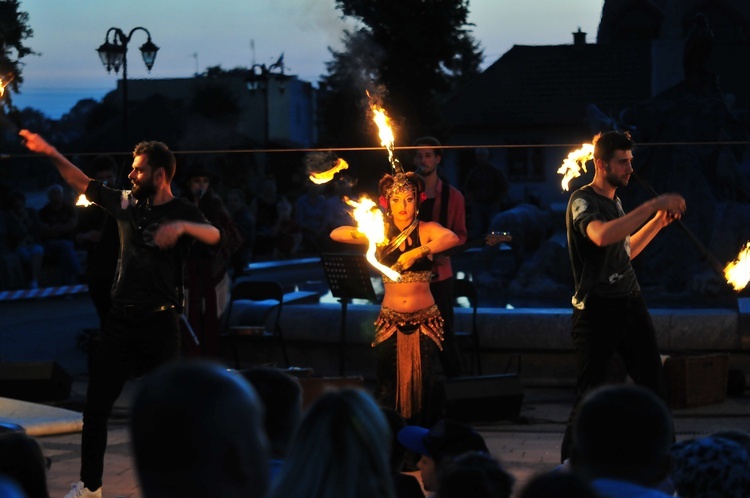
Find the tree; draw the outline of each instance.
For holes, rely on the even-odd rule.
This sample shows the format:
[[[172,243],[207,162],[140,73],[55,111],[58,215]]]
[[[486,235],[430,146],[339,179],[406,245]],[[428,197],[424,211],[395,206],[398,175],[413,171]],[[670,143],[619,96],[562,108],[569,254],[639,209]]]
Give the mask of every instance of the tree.
[[[13,92],[18,93],[20,85],[23,81],[21,59],[28,55],[36,54],[33,50],[24,45],[24,40],[33,36],[33,32],[28,24],[29,18],[28,13],[19,11],[19,0],[1,0],[0,5],[0,75],[3,85],[9,85]],[[12,106],[11,92],[6,91],[3,105],[11,110]]]
[[[453,91],[478,73],[483,57],[481,49],[472,36],[468,22],[469,0],[338,0],[336,4],[344,16],[356,20],[359,27],[353,32],[345,32],[343,39],[345,49],[341,52],[331,51],[333,58],[327,65],[328,73],[323,79],[323,89],[329,93],[324,105],[333,107],[348,117],[354,108],[364,120],[365,113],[361,103],[366,88],[384,88],[383,103],[393,119],[401,125],[404,138],[410,140],[424,134],[444,135],[446,126],[440,108]],[[324,113],[324,137],[341,137],[350,134],[353,123],[332,118],[329,108]],[[345,102],[349,110],[342,111]]]

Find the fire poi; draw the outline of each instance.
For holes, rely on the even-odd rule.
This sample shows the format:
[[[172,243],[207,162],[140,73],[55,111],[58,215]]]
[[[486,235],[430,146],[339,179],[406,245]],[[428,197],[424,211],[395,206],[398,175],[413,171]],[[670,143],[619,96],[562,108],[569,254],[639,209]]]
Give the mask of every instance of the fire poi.
[[[724,272],[725,277],[728,283],[733,286],[734,290],[739,291],[743,290],[750,281],[750,242],[747,242],[738,255],[737,259],[731,262],[725,267]]]
[[[581,148],[569,153],[556,173],[562,174],[563,178],[561,183],[563,190],[568,191],[570,181],[575,178],[581,176],[581,170],[587,173],[586,162],[593,159],[594,146],[591,144],[583,144]]]
[[[344,160],[339,157],[333,167],[325,171],[315,173],[317,172],[310,173],[309,178],[312,182],[319,185],[329,182],[334,178],[336,173],[348,168],[348,163]]]

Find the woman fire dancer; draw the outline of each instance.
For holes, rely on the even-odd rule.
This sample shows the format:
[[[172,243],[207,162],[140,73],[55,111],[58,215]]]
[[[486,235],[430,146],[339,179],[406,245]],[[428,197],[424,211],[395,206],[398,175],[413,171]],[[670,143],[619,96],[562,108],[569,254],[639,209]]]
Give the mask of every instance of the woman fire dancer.
[[[440,416],[433,393],[435,384],[432,372],[432,365],[438,351],[442,349],[443,322],[430,291],[429,283],[432,277],[431,255],[447,250],[459,244],[459,238],[451,231],[434,222],[420,222],[417,217],[420,202],[425,198],[423,181],[416,173],[409,172],[383,176],[379,184],[380,204],[386,211],[386,232],[388,244],[378,250],[378,261],[401,274],[400,281],[395,281],[383,275],[385,292],[380,313],[375,324],[375,338],[372,344],[376,351],[377,363],[377,378],[376,397],[382,406],[393,407],[411,423],[429,426]],[[367,236],[351,226],[343,226],[331,231],[331,239],[343,243],[368,244]]]

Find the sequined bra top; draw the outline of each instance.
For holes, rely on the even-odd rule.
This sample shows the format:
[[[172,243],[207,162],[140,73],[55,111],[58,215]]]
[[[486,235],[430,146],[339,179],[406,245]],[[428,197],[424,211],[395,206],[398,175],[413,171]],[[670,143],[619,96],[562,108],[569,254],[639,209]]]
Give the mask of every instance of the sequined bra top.
[[[391,283],[424,282],[430,282],[433,276],[432,267],[432,262],[427,256],[422,256],[408,269],[400,272],[401,276],[401,281],[396,281],[391,279],[385,275],[381,275],[385,284]],[[379,258],[380,263],[392,268],[402,254],[421,246],[421,242],[419,236],[419,226],[417,226],[404,244],[404,251],[399,247],[390,253]]]

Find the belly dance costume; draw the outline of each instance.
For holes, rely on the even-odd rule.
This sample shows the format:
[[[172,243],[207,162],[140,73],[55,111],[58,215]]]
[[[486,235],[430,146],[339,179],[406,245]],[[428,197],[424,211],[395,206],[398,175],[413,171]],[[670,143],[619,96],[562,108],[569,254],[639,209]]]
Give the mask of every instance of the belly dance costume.
[[[400,312],[383,306],[375,323],[375,336],[372,346],[376,348],[378,355],[377,375],[378,383],[376,396],[382,405],[393,407],[406,419],[421,417],[424,420],[412,420],[424,423],[429,422],[433,385],[431,372],[432,360],[438,350],[442,350],[443,332],[443,320],[439,313],[437,306],[433,304],[427,308],[413,312]],[[421,257],[409,269],[401,272],[401,282],[429,282],[432,277],[432,262],[426,257]],[[396,263],[400,255],[421,245],[417,229],[412,228],[414,235],[412,244],[407,243],[404,252],[396,247],[381,257],[381,263],[390,267]],[[392,285],[398,283],[383,275],[384,285]]]

